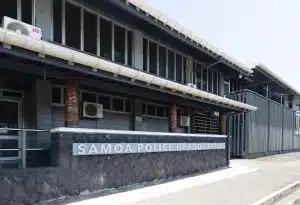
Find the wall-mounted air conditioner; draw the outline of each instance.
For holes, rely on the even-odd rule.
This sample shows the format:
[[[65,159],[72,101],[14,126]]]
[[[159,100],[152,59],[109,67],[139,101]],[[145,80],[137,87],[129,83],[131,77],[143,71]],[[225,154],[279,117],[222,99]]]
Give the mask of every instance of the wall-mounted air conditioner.
[[[180,119],[180,126],[185,127],[189,127],[190,125],[190,117],[185,116],[181,116]]]
[[[197,89],[197,85],[191,83],[187,83],[189,84],[186,84],[186,86],[191,87]]]
[[[42,32],[40,28],[30,25],[14,19],[4,16],[3,19],[3,28],[8,30],[16,32],[16,33],[24,35],[37,40],[41,40],[42,36]]]
[[[103,105],[101,104],[87,102],[83,102],[83,117],[94,118],[103,118]]]

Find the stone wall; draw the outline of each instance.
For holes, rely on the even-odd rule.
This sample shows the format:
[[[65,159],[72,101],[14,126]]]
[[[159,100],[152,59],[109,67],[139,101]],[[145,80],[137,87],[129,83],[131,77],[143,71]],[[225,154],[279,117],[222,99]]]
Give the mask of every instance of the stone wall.
[[[108,188],[115,188],[137,183],[148,182],[158,179],[164,179],[198,173],[202,173],[228,165],[228,154],[227,149],[221,150],[185,151],[153,153],[123,154],[86,156],[72,156],[72,143],[168,143],[227,142],[227,138],[203,136],[199,137],[178,136],[132,135],[128,134],[94,133],[84,133],[52,132],[51,155],[52,168],[23,169],[15,170],[0,170],[0,204],[7,204],[10,202],[15,202],[27,204],[67,195],[76,195],[86,190],[93,191]]]

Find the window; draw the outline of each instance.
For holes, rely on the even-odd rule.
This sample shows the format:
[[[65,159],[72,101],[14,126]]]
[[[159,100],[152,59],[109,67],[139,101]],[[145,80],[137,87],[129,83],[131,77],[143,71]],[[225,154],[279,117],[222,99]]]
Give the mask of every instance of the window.
[[[162,77],[166,77],[166,48],[160,46],[159,49],[159,75]]]
[[[103,19],[100,19],[100,56],[111,60],[112,54],[112,26],[111,22],[109,22]]]
[[[156,116],[156,110],[155,112],[156,107],[153,105],[152,104],[148,104],[147,107],[147,115],[152,116]]]
[[[168,79],[173,80],[174,80],[174,72],[175,64],[174,66],[175,62],[175,56],[174,52],[169,50],[168,53]]]
[[[6,3],[2,3],[1,7],[0,5],[0,15],[1,19],[5,16],[7,16],[11,18],[17,19],[17,10],[18,6],[17,4],[17,0],[11,0],[7,1],[4,2]]]
[[[203,76],[202,78],[202,74],[201,65],[197,63],[195,64],[196,68],[196,77],[197,83],[196,84],[198,89],[203,89],[201,87]]]
[[[183,57],[183,69],[182,67],[183,71],[183,84],[186,84],[187,82],[187,58],[185,57]]]
[[[80,49],[81,45],[81,9],[78,7],[69,3],[66,3],[65,6],[65,31],[66,45],[77,49]]]
[[[133,50],[133,40],[132,33],[131,31],[127,31],[127,64],[128,66],[132,66],[132,62]]]
[[[90,102],[94,103],[101,104],[103,105],[103,109],[107,111],[127,112],[129,113],[131,110],[131,105],[130,100],[122,97],[113,96],[104,94],[98,93],[87,92],[81,91],[81,103],[84,102]]]
[[[125,103],[124,99],[120,98],[113,98],[112,101],[112,110],[119,111],[125,111]]]
[[[213,78],[212,71],[211,69],[207,69],[208,75],[207,82],[208,86],[208,90],[207,91],[211,93],[212,93]]]
[[[153,74],[157,74],[157,44],[152,42],[149,42],[149,59],[150,57],[149,62],[149,72]]]
[[[32,6],[33,8],[32,0],[23,0],[21,1],[21,5],[22,11],[21,9],[22,18],[21,18],[23,22],[30,24],[32,24]]]
[[[86,11],[84,11],[84,51],[89,52],[87,53],[97,54],[97,16]]]
[[[143,39],[143,69],[144,71],[148,71],[148,41],[147,39]]]
[[[114,43],[115,61],[121,63],[121,64],[125,64],[125,29],[116,25],[114,25]]]
[[[52,89],[52,104],[57,105],[64,105],[64,97],[65,89],[63,87],[59,86],[53,86]]]
[[[224,96],[228,96],[230,92],[230,80],[228,79],[224,79]]]
[[[218,78],[218,72],[217,71],[213,71],[213,92],[214,94],[218,94],[218,83],[219,85]]]
[[[84,92],[82,94],[82,102],[86,102],[97,103],[97,97],[96,93],[92,93]]]
[[[103,109],[110,110],[110,97],[108,96],[104,96],[98,95],[98,102],[96,102],[103,105]]]
[[[167,107],[161,105],[157,105],[153,103],[142,103],[142,114],[147,116],[158,117],[165,117],[169,116],[167,114]]]
[[[202,88],[201,89],[205,91],[207,91],[207,82],[208,84],[207,80],[208,72],[207,74],[207,69],[203,69],[205,70],[202,70]]]
[[[176,81],[180,83],[182,83],[182,55],[176,54]]]
[[[62,43],[62,4],[61,0],[53,0],[53,22],[54,38],[54,42],[61,43]]]

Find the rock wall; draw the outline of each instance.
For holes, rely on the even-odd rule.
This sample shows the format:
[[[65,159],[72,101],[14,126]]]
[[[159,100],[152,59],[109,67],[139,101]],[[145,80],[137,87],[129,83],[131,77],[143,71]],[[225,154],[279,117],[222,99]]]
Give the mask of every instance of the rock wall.
[[[63,133],[52,133],[52,145],[51,149],[52,163],[54,167],[46,168],[25,169],[13,170],[0,170],[0,204],[18,203],[29,204],[66,195],[76,195],[86,190],[93,191],[108,188],[115,188],[137,183],[148,182],[158,179],[164,179],[192,174],[205,172],[228,165],[228,154],[227,149],[220,150],[186,151],[154,153],[122,154],[86,156],[72,156],[72,143],[132,143],[136,142],[141,143],[157,143],[162,142],[166,143],[221,142],[227,142],[227,138],[167,136],[147,136],[108,134]]]

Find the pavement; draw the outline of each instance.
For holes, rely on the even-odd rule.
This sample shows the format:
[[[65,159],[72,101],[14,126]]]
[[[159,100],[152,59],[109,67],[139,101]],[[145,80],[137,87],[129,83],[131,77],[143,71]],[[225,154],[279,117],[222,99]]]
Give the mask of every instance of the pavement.
[[[91,198],[81,197],[55,203],[55,204],[84,205],[100,204],[103,205],[107,204],[112,205],[155,205],[159,204],[166,205],[199,205],[251,205],[263,198],[293,183],[300,180],[300,152],[298,153],[292,153],[248,160],[232,160],[230,168],[217,171],[211,173],[194,176],[174,181],[142,188],[104,196],[99,195],[95,195]]]

